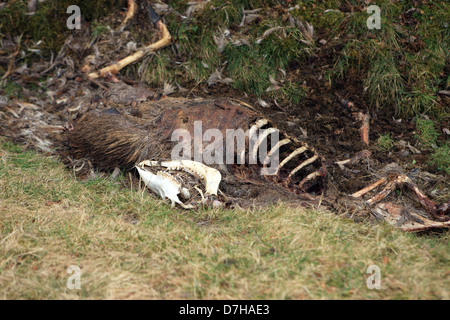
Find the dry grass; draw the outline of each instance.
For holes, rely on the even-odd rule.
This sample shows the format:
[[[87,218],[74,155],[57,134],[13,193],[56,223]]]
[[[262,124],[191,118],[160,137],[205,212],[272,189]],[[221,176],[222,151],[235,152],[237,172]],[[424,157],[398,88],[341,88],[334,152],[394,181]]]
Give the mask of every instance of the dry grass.
[[[281,205],[262,210],[185,212],[173,209],[148,193],[124,188],[119,181],[104,178],[86,182],[79,181],[56,160],[29,152],[23,152],[11,144],[1,144],[0,156],[0,299],[337,299],[341,298],[352,299],[449,299],[449,232],[438,235],[416,235],[403,233],[388,226],[353,222],[335,215],[302,208],[288,208]],[[81,290],[69,290],[66,286],[68,265],[77,265],[82,269]],[[381,290],[370,290],[366,287],[367,267],[376,263],[381,269]]]

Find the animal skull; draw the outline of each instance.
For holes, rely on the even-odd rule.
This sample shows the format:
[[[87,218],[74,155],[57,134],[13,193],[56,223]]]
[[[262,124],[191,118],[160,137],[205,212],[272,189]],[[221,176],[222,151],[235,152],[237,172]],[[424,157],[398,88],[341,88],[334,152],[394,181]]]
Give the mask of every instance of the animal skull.
[[[191,204],[185,204],[178,197],[179,193],[184,200],[193,200],[189,188],[195,189],[201,196],[200,204],[204,204],[209,200],[209,196],[217,196],[219,186],[221,179],[221,175],[219,171],[196,161],[186,160],[162,161],[156,161],[144,160],[135,166],[140,176],[147,187],[157,194],[162,198],[168,198],[172,203],[172,207],[177,204],[186,209],[192,209],[196,207]],[[198,186],[193,183],[187,182],[191,179],[184,179],[179,175],[187,174],[194,178],[202,181],[206,197]],[[221,205],[217,200],[212,203],[215,205]],[[156,174],[151,172],[156,170]]]

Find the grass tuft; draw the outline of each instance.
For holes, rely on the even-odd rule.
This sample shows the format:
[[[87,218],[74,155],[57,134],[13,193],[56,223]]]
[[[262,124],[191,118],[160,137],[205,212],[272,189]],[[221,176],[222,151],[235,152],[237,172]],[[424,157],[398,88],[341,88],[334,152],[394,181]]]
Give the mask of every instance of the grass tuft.
[[[32,41],[37,42],[42,39],[41,49],[43,54],[50,56],[50,52],[57,52],[72,31],[67,28],[66,22],[70,15],[66,12],[69,5],[75,5],[79,6],[83,17],[89,22],[102,17],[111,11],[124,5],[124,1],[120,0],[96,0],[92,1],[72,0],[48,0],[44,2],[38,2],[35,15],[26,15],[27,11],[27,1],[23,0],[13,0],[7,2],[6,6],[0,10],[0,39],[7,35],[22,35],[24,42]]]
[[[395,144],[390,135],[391,134],[387,134],[383,135],[380,135],[376,142],[377,148],[383,151],[388,151],[394,148]]]
[[[172,208],[146,191],[126,188],[116,180],[104,178],[83,182],[78,180],[55,159],[29,152],[9,143],[1,143],[0,151],[0,298],[5,299],[365,299],[448,299],[449,232],[425,236],[404,233],[385,224],[356,223],[343,217],[314,209],[276,205],[264,209],[244,210],[205,210],[197,212],[182,211]],[[371,290],[366,287],[367,269],[371,265],[378,265],[381,271],[381,290]],[[81,290],[69,290],[66,285],[69,275],[66,271],[71,264],[81,268]]]
[[[416,126],[418,133],[415,137],[421,145],[428,147],[431,147],[436,146],[437,139],[439,135],[435,128],[434,122],[432,120],[424,118],[417,118],[416,125]]]
[[[431,156],[430,163],[431,165],[435,165],[436,166],[438,170],[443,170],[446,174],[450,174],[450,143],[447,141],[445,144],[437,148]]]

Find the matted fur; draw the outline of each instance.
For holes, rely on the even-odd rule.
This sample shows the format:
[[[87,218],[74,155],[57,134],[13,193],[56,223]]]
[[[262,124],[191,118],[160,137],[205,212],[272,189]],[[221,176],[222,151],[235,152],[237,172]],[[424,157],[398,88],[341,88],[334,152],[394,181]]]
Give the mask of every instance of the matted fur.
[[[130,168],[138,162],[148,159],[170,160],[170,151],[175,144],[171,140],[172,132],[177,129],[186,129],[194,137],[194,121],[202,121],[203,132],[209,129],[216,128],[222,131],[225,137],[225,129],[248,129],[249,123],[257,117],[256,113],[245,106],[225,100],[220,101],[179,99],[175,98],[169,98],[158,101],[145,102],[130,110],[119,109],[118,114],[112,114],[95,110],[87,112],[73,123],[73,129],[69,135],[69,152],[74,159],[87,158],[96,166],[102,169],[112,169],[116,167],[123,167]]]
[[[69,152],[75,159],[86,158],[89,160],[97,167],[103,169],[111,169],[118,167],[131,168],[138,162],[147,159],[152,159],[157,158],[167,151],[167,146],[161,143],[161,139],[160,132],[155,128],[149,128],[139,124],[138,122],[130,120],[127,116],[120,114],[108,114],[91,111],[82,116],[76,123],[69,136]]]
[[[183,129],[190,133],[191,140],[182,143],[190,143],[191,155],[194,156],[194,146],[200,142],[194,140],[195,121],[201,121],[202,134],[209,129],[218,129],[226,138],[228,129],[242,129],[245,133],[258,119],[265,118],[243,102],[231,99],[206,100],[198,99],[193,100],[173,98],[168,98],[157,101],[144,102],[135,107],[127,109],[119,104],[117,114],[113,114],[96,111],[90,111],[74,122],[69,138],[69,152],[73,158],[78,159],[83,158],[88,160],[96,167],[103,169],[113,169],[117,167],[131,168],[137,163],[143,160],[173,160],[171,152],[178,141],[172,141],[172,133],[177,129]],[[225,181],[229,175],[234,181],[238,180],[242,183],[255,183],[259,185],[278,184],[297,194],[312,189],[320,192],[325,186],[326,168],[321,169],[320,175],[304,188],[299,187],[298,183],[309,174],[324,166],[320,160],[306,167],[292,179],[288,178],[289,173],[301,162],[311,157],[315,151],[290,136],[292,143],[280,149],[280,160],[290,154],[297,148],[306,146],[308,150],[300,155],[298,160],[288,164],[275,176],[262,176],[260,172],[262,164],[225,164],[207,164],[221,171]],[[226,143],[222,143],[223,157],[226,157]],[[202,140],[203,149],[213,142]],[[246,141],[246,155],[249,155],[247,136]],[[280,138],[287,138],[286,134],[280,131]]]

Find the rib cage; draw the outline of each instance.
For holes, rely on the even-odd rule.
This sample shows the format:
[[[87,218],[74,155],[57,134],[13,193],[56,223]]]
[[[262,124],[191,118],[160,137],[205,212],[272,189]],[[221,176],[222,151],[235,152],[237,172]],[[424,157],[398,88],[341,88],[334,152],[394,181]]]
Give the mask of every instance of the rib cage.
[[[269,120],[263,118],[258,120],[252,125],[249,131],[250,139],[254,133],[256,142],[252,149],[249,146],[249,157],[254,157],[261,145],[265,144],[269,146],[266,157],[257,164],[260,168],[260,174],[266,168],[271,159],[273,160],[274,154],[278,152],[278,164],[274,170],[263,176],[267,180],[281,184],[291,191],[298,193],[298,192],[319,191],[323,190],[325,181],[326,171],[321,158],[315,149],[308,146],[305,142],[301,142],[272,126]],[[263,143],[274,131],[279,132],[279,139],[275,143],[269,142]],[[252,129],[256,127],[258,131]]]
[[[86,158],[102,169],[112,169],[117,166],[130,167],[143,160],[171,160],[171,151],[174,146],[171,136],[175,129],[183,129],[190,133],[191,141],[182,141],[192,146],[191,155],[195,153],[193,140],[196,123],[201,122],[202,135],[210,129],[219,130],[225,138],[228,130],[241,130],[248,133],[245,140],[244,157],[235,150],[233,163],[226,163],[225,159],[220,163],[206,164],[220,170],[225,175],[230,174],[248,181],[276,183],[296,193],[324,190],[326,172],[322,159],[314,148],[309,147],[306,143],[289,136],[272,125],[270,121],[262,116],[250,106],[240,101],[228,99],[216,100],[166,99],[145,103],[131,110],[124,110],[120,108],[119,112],[92,111],[80,117],[73,125],[74,129],[69,136],[70,153],[75,158]],[[202,141],[202,150],[221,141]],[[268,146],[264,157],[257,156],[263,146]],[[223,155],[226,155],[226,145],[222,140]],[[272,141],[272,134],[278,134],[278,141]],[[238,157],[242,157],[245,163],[239,163]],[[276,166],[270,165],[276,162]],[[268,172],[269,167],[272,171]]]

